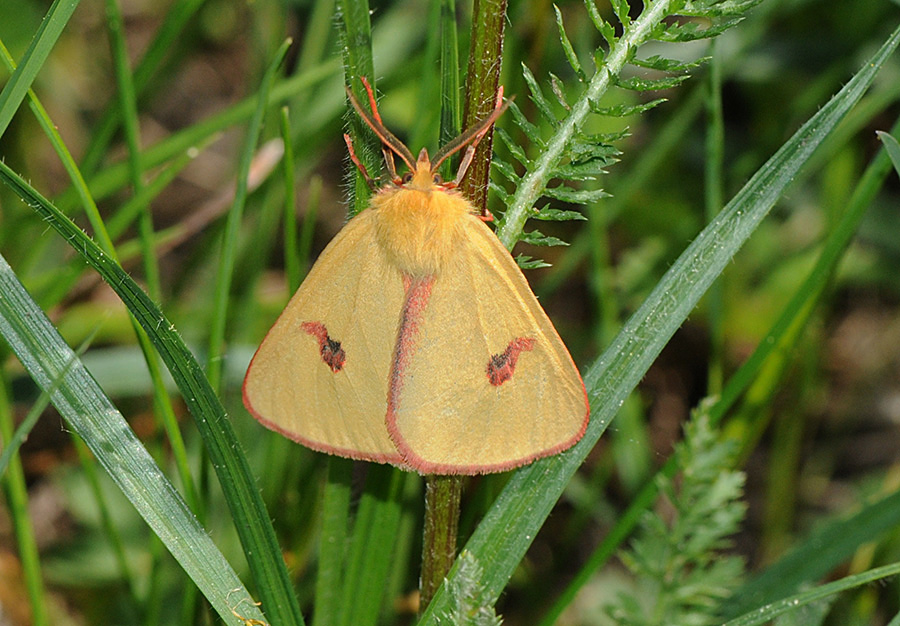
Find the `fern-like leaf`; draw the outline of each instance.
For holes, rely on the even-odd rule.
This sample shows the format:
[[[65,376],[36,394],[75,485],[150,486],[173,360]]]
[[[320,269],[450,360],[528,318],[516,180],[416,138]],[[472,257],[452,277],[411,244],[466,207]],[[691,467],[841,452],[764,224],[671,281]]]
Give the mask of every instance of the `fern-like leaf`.
[[[740,499],[744,483],[743,473],[732,470],[735,447],[731,442],[719,442],[702,407],[685,428],[685,438],[675,451],[680,467],[680,479],[662,478],[660,492],[669,505],[666,518],[654,513],[647,513],[629,550],[622,555],[622,560],[635,577],[633,591],[619,594],[616,602],[606,609],[618,624],[629,626],[649,626],[653,624],[680,624],[702,626],[717,623],[712,607],[738,585],[744,569],[743,562],[739,557],[722,554],[731,544],[729,538],[738,528],[747,508]]]
[[[614,24],[604,18],[592,0],[584,0],[588,15],[599,36],[600,44],[592,54],[595,64],[593,74],[589,76],[567,34],[560,9],[554,8],[562,49],[577,81],[568,87],[556,76],[548,76],[549,87],[555,97],[548,97],[541,82],[523,65],[523,78],[541,121],[528,120],[516,105],[510,105],[511,116],[530,144],[527,150],[516,143],[508,133],[500,131],[499,136],[518,166],[507,163],[496,166],[506,186],[500,196],[506,208],[498,222],[497,235],[508,248],[521,238],[526,220],[553,209],[552,202],[540,209],[534,209],[541,196],[572,204],[592,204],[607,196],[603,189],[592,188],[608,166],[615,162],[618,152],[612,144],[625,133],[614,136],[589,135],[582,131],[588,116],[596,114],[614,117],[639,114],[660,104],[664,100],[603,106],[599,102],[614,87],[643,92],[674,88],[689,77],[688,72],[702,63],[703,59],[686,62],[654,56],[638,60],[636,51],[648,41],[680,42],[715,36],[739,22],[746,11],[759,0],[657,0],[645,3],[641,14],[632,18],[632,8],[626,0],[610,0],[613,12],[623,31],[618,37]],[[556,212],[551,219],[564,219],[580,212]],[[640,71],[626,73],[629,67]]]

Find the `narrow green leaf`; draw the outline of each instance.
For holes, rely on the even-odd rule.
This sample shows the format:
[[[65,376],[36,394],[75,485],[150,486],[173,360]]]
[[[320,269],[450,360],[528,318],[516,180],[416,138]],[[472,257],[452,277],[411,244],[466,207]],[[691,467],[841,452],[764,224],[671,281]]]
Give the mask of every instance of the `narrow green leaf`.
[[[527,120],[517,105],[513,102],[511,102],[508,109],[512,115],[517,125],[526,135],[531,143],[540,148],[544,147],[544,142],[540,135],[539,127]],[[521,163],[526,164],[530,162],[526,160]]]
[[[628,104],[622,103],[608,107],[592,106],[592,111],[598,114],[614,117],[624,117],[645,112],[667,101],[667,98],[659,98],[644,103],[634,104]]]
[[[611,4],[616,15],[623,27],[627,29],[631,23],[630,12],[630,7],[627,0],[611,0]]]
[[[347,459],[329,456],[327,461],[328,473],[322,500],[322,512],[318,545],[318,558],[313,619],[313,626],[338,626],[342,609],[343,570],[350,513],[351,485],[353,462]]]
[[[560,39],[564,53],[569,63],[579,80],[583,82],[587,82],[587,77],[578,59],[574,49],[566,33],[561,12],[558,6],[555,3],[553,6],[556,17],[556,22]]]
[[[403,490],[404,479],[410,475],[389,465],[371,464],[368,469],[366,487],[359,505],[350,544],[342,592],[342,618],[339,623],[345,626],[374,626],[377,622],[384,596],[401,513],[399,500]]]
[[[496,133],[515,159],[520,163],[527,166],[529,163],[528,157],[520,145],[512,138],[510,134],[503,129],[496,129]]]
[[[537,211],[533,218],[544,221],[560,221],[587,220],[586,216],[580,212],[576,211],[555,209],[553,208],[546,207]]]
[[[131,277],[76,225],[4,163],[0,161],[0,178],[30,207],[63,236],[70,246],[95,268],[119,296],[147,333],[169,369],[194,419],[218,476],[260,593],[263,606],[274,622],[288,625],[304,623],[302,618],[269,516],[261,499],[257,485],[222,405],[212,389],[201,368],[171,323]]]
[[[610,197],[610,194],[601,189],[595,189],[591,190],[585,189],[574,189],[563,186],[559,186],[545,189],[545,196],[557,199],[566,202],[574,204],[589,204],[604,198]]]
[[[230,613],[234,600],[249,596],[238,577],[176,491],[136,437],[124,418],[112,404],[18,280],[4,258],[0,257],[0,332],[35,381],[50,394],[52,401],[74,431],[80,435],[109,474],[196,584],[225,622],[237,626],[241,623]],[[264,617],[255,606],[247,606],[246,615],[258,619]]]
[[[546,236],[538,230],[534,230],[532,231],[524,232],[520,240],[531,245],[540,246],[565,246],[570,245],[566,242],[553,236]]]
[[[743,20],[743,15],[734,17],[722,19],[711,25],[704,27],[697,22],[675,22],[663,25],[654,31],[654,38],[660,41],[672,43],[677,42],[688,42],[715,37],[736,25]]]
[[[617,86],[630,90],[641,92],[664,90],[676,87],[691,77],[688,75],[677,75],[675,76],[668,76],[661,78],[643,78],[639,77],[619,78],[616,82]]]
[[[585,161],[575,162],[562,165],[556,168],[554,174],[554,178],[561,178],[570,181],[585,181],[594,180],[606,173],[605,167],[610,164],[610,160],[604,159],[591,159]]]
[[[779,616],[796,610],[810,603],[834,596],[838,593],[868,584],[875,581],[895,576],[900,572],[900,563],[894,563],[822,585],[816,588],[759,608],[755,609],[740,617],[727,622],[722,626],[756,626],[767,623]]]
[[[876,131],[878,138],[882,141],[894,167],[899,176],[900,174],[900,142],[888,133],[881,131]]]
[[[662,57],[658,55],[654,55],[645,59],[632,58],[631,62],[634,66],[666,72],[685,72],[696,68],[708,62],[710,57],[702,57],[693,61],[686,62]]]
[[[520,268],[524,270],[537,269],[547,267],[551,267],[551,265],[540,259],[535,259],[529,256],[522,254],[518,254],[515,259]]]
[[[553,112],[550,102],[546,99],[540,86],[536,79],[529,69],[523,63],[523,76],[530,93],[530,98],[546,120],[552,124],[556,121],[556,116]]]
[[[751,612],[754,608],[781,600],[785,595],[794,592],[804,584],[814,581],[824,576],[838,564],[851,557],[859,547],[900,524],[900,493],[894,493],[877,502],[868,504],[858,512],[850,516],[825,523],[815,529],[792,550],[778,561],[761,572],[741,587],[723,609],[724,616],[731,617]]]
[[[42,21],[20,63],[0,93],[0,137],[4,134],[12,119],[75,9],[79,5],[79,0],[55,0]]]

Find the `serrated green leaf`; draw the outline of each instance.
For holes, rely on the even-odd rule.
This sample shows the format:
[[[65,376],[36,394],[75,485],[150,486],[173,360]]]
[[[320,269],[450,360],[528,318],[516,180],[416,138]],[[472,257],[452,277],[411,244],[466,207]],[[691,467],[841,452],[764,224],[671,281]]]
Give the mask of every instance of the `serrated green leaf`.
[[[492,162],[492,168],[498,172],[502,177],[509,181],[514,183],[518,181],[518,176],[512,166],[508,163],[496,158]]]
[[[725,18],[705,27],[698,22],[692,21],[662,25],[654,30],[654,38],[662,42],[687,42],[715,37],[734,26],[743,20],[743,16],[734,16],[736,17]]]
[[[629,12],[630,8],[626,0],[611,0],[611,4],[614,12],[624,28],[628,28],[631,24],[631,20]]]
[[[569,243],[552,236],[547,236],[539,231],[535,230],[534,231],[524,232],[520,238],[520,241],[527,243],[531,245],[548,247],[553,246],[568,246]]]
[[[644,59],[632,58],[631,63],[639,67],[666,72],[685,72],[696,68],[702,65],[708,61],[711,57],[702,57],[694,61],[688,62],[683,62],[659,56],[658,54]]]
[[[557,117],[553,112],[550,103],[545,97],[539,84],[529,69],[523,63],[523,76],[529,89],[530,98],[546,120],[554,126],[557,122]]]
[[[584,0],[584,4],[588,12],[588,14],[595,28],[602,34],[607,25],[596,6],[594,0]],[[609,45],[610,41],[603,35]]]
[[[555,187],[549,187],[544,190],[544,195],[565,202],[576,204],[589,204],[610,196],[610,194],[601,189],[588,190],[580,189],[574,189],[564,186],[559,186]]]
[[[528,120],[514,102],[509,105],[508,110],[513,116],[514,120],[519,128],[524,132],[530,142],[539,148],[543,148],[545,141],[541,138],[539,128]],[[517,145],[513,142],[510,142],[510,146]],[[528,163],[527,159],[523,163]]]
[[[584,162],[597,159],[606,161],[609,165],[612,160],[620,154],[619,150],[608,143],[609,136],[604,135],[600,137],[588,136],[579,136],[573,139],[568,148],[569,155],[572,162]],[[616,137],[617,140],[622,137]]]
[[[524,270],[537,269],[547,267],[551,267],[551,265],[540,259],[535,259],[527,255],[520,254],[515,257],[517,265]]]
[[[500,626],[502,620],[496,614],[492,606],[486,606],[480,603],[482,580],[484,576],[484,571],[472,553],[464,550],[458,557],[458,575],[448,584],[447,591],[450,599],[448,608],[436,616],[438,624],[445,624],[449,626]]]
[[[592,111],[598,114],[613,117],[624,117],[632,115],[639,114],[651,109],[668,100],[667,98],[658,98],[645,103],[631,105],[623,103],[608,107],[602,107],[592,104]]]
[[[643,78],[639,77],[621,78],[616,79],[616,84],[623,88],[635,91],[643,92],[670,89],[676,87],[689,78],[691,75],[678,75],[658,78]]]
[[[693,16],[691,15],[710,17],[735,16],[744,13],[761,2],[761,0],[729,0],[715,1],[709,2],[702,1],[698,2],[687,1],[679,12],[683,15]]]
[[[550,81],[552,90],[561,106],[568,111],[572,109],[568,102],[566,97],[564,84],[562,80],[554,74],[550,72]]]
[[[578,59],[574,49],[566,34],[561,11],[555,3],[553,6],[556,17],[556,22],[560,39],[564,53],[571,67],[580,81],[586,82],[587,78]]]
[[[565,210],[557,209],[547,206],[536,211],[532,218],[543,221],[586,221],[587,217],[579,211]]]
[[[493,182],[489,182],[489,188],[498,198],[504,205],[508,202],[510,195],[503,187]],[[496,160],[494,164],[496,167]]]
[[[495,136],[498,136],[514,158],[521,164],[526,167],[529,165],[530,161],[521,146],[503,129],[497,128],[499,129],[495,129]]]
[[[602,159],[598,158],[585,161],[573,162],[559,166],[554,171],[553,177],[573,181],[578,181],[595,180],[599,176],[607,173],[604,167],[615,161],[614,159]]]

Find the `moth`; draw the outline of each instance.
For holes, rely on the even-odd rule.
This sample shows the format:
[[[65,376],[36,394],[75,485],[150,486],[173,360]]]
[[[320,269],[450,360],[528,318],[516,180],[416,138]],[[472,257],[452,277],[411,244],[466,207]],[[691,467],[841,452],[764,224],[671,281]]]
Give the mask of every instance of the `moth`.
[[[586,430],[589,413],[586,389],[571,357],[513,258],[469,201],[458,190],[478,144],[503,111],[502,90],[491,115],[440,149],[432,160],[424,148],[417,157],[383,125],[371,86],[364,80],[371,111],[369,115],[348,89],[351,104],[382,142],[390,181],[373,195],[369,207],[351,219],[325,249],[254,355],[243,385],[243,403],[260,423],[314,450],[356,459],[387,463],[424,474],[478,474],[508,470],[574,446]],[[464,149],[456,179],[444,183],[437,172],[442,161]],[[350,155],[367,180],[371,180],[345,135]],[[401,178],[395,170],[394,155],[409,169]]]

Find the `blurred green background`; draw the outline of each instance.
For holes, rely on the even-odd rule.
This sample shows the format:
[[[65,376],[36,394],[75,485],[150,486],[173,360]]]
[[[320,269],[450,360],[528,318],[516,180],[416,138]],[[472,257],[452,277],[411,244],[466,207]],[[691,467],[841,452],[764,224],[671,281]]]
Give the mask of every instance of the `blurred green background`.
[[[330,1],[126,1],[120,2],[136,92],[153,227],[167,235],[158,251],[159,291],[153,295],[197,355],[205,351],[226,212],[233,196],[238,156],[248,117],[223,118],[258,91],[263,72],[286,36],[294,39],[275,92],[289,108],[301,260],[307,266],[347,219],[348,161],[341,134],[346,118],[335,5]],[[771,564],[826,519],[856,511],[868,500],[897,490],[900,472],[900,183],[893,172],[873,201],[838,271],[781,369],[760,375],[760,397],[748,396],[737,411],[730,435],[739,441],[748,513],[734,546],[752,572]],[[759,343],[812,265],[823,237],[844,210],[863,170],[881,146],[874,131],[891,129],[900,110],[900,64],[895,57],[882,71],[871,91],[809,165],[726,271],[712,300],[705,300],[670,342],[622,414],[609,429],[532,547],[497,608],[508,624],[535,624],[639,489],[669,456],[693,407],[720,387]],[[540,222],[541,231],[573,245],[547,248],[520,244],[515,250],[551,264],[526,274],[579,366],[586,369],[705,223],[709,70],[706,65],[680,86],[657,94],[615,93],[607,104],[632,104],[662,96],[668,101],[639,116],[592,119],[590,132],[628,131],[615,145],[622,153],[599,182],[612,197],[586,206],[562,206],[583,213],[589,221]],[[765,0],[717,41],[642,48],[640,57],[659,53],[687,60],[714,54],[720,73],[724,129],[722,191],[724,202],[850,77],[900,22],[900,5],[886,0]],[[84,472],[63,421],[48,408],[21,449],[31,516],[54,624],[201,623],[214,619],[200,609],[184,616],[183,575],[120,493],[101,476],[108,506],[144,599],[153,598],[158,612],[150,618],[128,593],[108,543]],[[254,165],[271,172],[251,191],[244,214],[227,330],[222,396],[269,508],[302,605],[310,606],[324,457],[278,439],[253,421],[240,404],[240,382],[250,355],[289,297],[283,246],[284,177],[278,172],[279,151],[258,151]],[[172,468],[167,439],[154,419],[149,378],[125,309],[115,296],[30,209],[4,186],[0,188],[0,251],[72,347],[89,342],[83,360],[164,468]],[[125,167],[126,147],[113,104],[116,92],[104,8],[100,2],[80,4],[33,85],[94,193],[130,275],[145,283],[133,220],[114,216],[135,197]],[[413,148],[437,149],[439,113],[421,86],[436,62],[424,36],[437,8],[421,0],[373,1],[374,61],[384,123]],[[573,86],[550,1],[514,0],[509,5],[501,82],[529,119],[537,119],[521,74],[522,63],[543,81],[552,73]],[[62,165],[27,107],[22,106],[0,142],[1,158],[90,232]],[[405,545],[381,622],[408,623],[417,573],[421,487],[413,478],[405,484]],[[193,469],[208,498],[205,526],[236,569],[243,567],[231,520],[209,477],[192,424],[175,402]],[[31,624],[10,513],[0,505],[0,623]],[[825,623],[885,624],[898,609],[900,590],[893,581],[842,596]],[[0,38],[16,60],[22,57],[49,4],[22,0],[2,0]],[[626,576],[616,561],[596,575],[559,623],[608,624],[602,608]],[[557,2],[575,49],[585,62],[600,41],[580,1]],[[0,359],[18,423],[40,392],[4,346]],[[501,476],[474,480],[465,493],[462,534],[469,532],[504,482]],[[895,529],[833,572],[838,575],[897,559],[899,533]],[[142,61],[161,27],[183,15],[183,25],[149,65]],[[471,6],[463,1],[456,6],[461,51],[467,50]],[[261,142],[279,138],[278,109],[269,108]],[[190,137],[211,121],[222,121],[214,135]],[[508,118],[498,124],[523,141]]]

